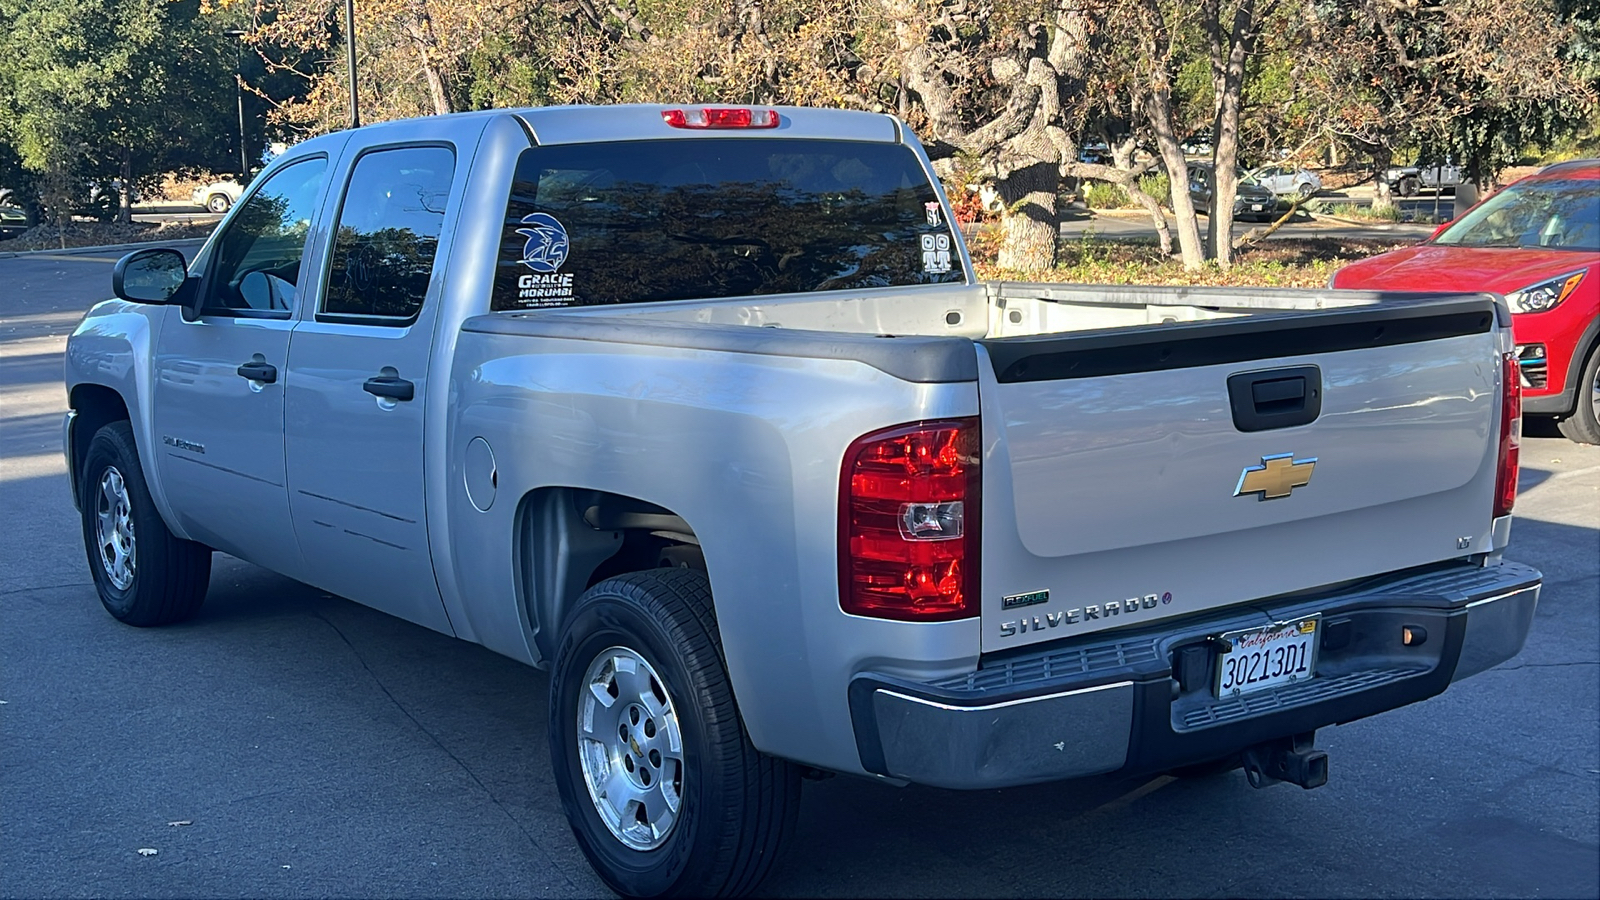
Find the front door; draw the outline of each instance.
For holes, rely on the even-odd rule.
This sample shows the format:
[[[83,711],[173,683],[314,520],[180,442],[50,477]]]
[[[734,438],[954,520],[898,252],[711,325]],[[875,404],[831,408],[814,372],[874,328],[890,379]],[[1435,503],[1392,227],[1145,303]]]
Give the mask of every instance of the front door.
[[[200,263],[199,316],[186,322],[177,308],[169,308],[157,342],[153,409],[158,470],[179,526],[193,539],[292,576],[299,572],[299,552],[290,521],[286,489],[284,446],[285,377],[307,241],[327,185],[328,159],[317,155],[277,168],[228,220]]]
[[[286,431],[289,496],[296,534],[307,565],[307,580],[327,590],[448,634],[453,633],[434,578],[426,528],[424,477],[424,401],[440,288],[433,270],[455,170],[454,152],[444,145],[382,147],[355,158],[338,212],[324,289],[316,309],[297,329],[290,349]]]

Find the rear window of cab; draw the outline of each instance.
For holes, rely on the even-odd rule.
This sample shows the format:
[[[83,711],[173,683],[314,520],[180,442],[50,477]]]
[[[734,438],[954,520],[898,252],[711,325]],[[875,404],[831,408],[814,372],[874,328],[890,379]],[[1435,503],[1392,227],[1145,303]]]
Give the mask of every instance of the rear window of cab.
[[[521,153],[508,200],[496,273],[492,308],[496,311],[966,282],[955,236],[916,153],[898,144],[772,138],[710,138],[533,147]]]

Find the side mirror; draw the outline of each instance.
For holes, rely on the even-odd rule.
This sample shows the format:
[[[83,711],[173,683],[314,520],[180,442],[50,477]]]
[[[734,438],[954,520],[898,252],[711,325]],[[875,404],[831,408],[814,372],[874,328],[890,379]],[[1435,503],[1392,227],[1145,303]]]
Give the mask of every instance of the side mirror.
[[[1429,236],[1428,241],[1432,241],[1447,229],[1450,225],[1454,224],[1454,220],[1447,220],[1437,226]]]
[[[124,300],[138,303],[165,304],[172,300],[187,279],[187,265],[181,253],[170,249],[146,249],[132,252],[117,262],[112,272],[112,289],[115,296]]]

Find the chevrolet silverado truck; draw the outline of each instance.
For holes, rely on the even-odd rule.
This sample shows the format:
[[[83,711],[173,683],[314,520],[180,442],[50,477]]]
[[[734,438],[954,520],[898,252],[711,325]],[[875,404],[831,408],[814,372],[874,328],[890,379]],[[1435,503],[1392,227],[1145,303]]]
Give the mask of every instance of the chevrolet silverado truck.
[[[973,790],[1084,777],[1243,767],[1251,784],[1320,785],[1329,775],[1314,732],[1430,697],[1520,651],[1540,593],[1540,573],[1504,559],[1517,483],[1519,400],[1508,311],[1496,295],[1111,287],[980,282],[922,146],[893,116],[814,109],[637,106],[486,111],[380,124],[307,140],[272,162],[191,262],[164,248],[130,253],[67,344],[65,448],[90,567],[104,608],[128,625],[157,626],[197,614],[216,550],[549,671],[550,758],[575,838],[606,884],[625,896],[736,894],[754,889],[794,827],[802,777],[835,774]]]

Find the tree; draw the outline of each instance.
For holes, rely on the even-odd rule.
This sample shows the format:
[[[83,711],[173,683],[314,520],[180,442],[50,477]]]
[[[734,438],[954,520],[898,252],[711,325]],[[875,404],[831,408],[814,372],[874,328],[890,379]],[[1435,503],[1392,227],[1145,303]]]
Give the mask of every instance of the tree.
[[[1000,266],[1028,272],[1054,267],[1059,226],[1056,198],[1064,168],[1076,161],[1076,139],[1088,107],[1082,100],[1094,33],[1100,28],[1095,10],[1075,0],[1011,8],[925,0],[880,0],[880,12],[892,27],[895,38],[893,63],[927,120],[923,132],[936,165],[962,154],[990,177],[1004,206]]]
[[[220,23],[201,20],[199,0],[0,0],[0,127],[26,167],[50,185],[51,204],[59,217],[66,214],[85,179],[117,180],[121,187],[120,218],[129,221],[132,190],[159,171],[215,161],[230,144],[235,130],[231,81],[233,54],[226,47]]]
[[[1380,204],[1390,202],[1384,175],[1397,149],[1408,146],[1463,156],[1475,179],[1491,179],[1531,141],[1542,141],[1591,117],[1597,87],[1580,59],[1584,32],[1580,3],[1569,4],[1573,13],[1565,16],[1548,0],[1336,0],[1311,7],[1303,60],[1307,86],[1327,112],[1339,135],[1372,156]]]

